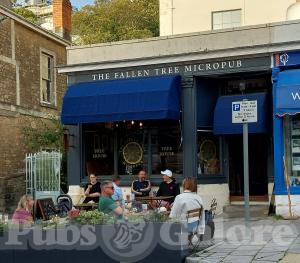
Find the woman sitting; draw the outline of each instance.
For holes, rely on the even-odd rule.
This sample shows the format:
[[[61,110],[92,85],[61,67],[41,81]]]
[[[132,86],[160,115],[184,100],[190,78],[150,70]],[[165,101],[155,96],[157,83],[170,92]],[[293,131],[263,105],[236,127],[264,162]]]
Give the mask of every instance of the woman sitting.
[[[17,208],[14,213],[12,217],[12,223],[15,224],[22,224],[31,225],[33,222],[33,218],[31,213],[32,207],[33,209],[34,202],[33,198],[29,195],[23,195],[19,201]]]
[[[185,178],[183,181],[183,193],[178,195],[175,199],[170,214],[170,218],[177,219],[188,223],[188,231],[191,232],[191,230],[198,226],[198,234],[204,234],[205,224],[205,213],[202,199],[197,193],[197,182],[195,178]],[[187,212],[191,210],[197,209],[202,207],[202,212],[199,223],[199,217],[189,218],[187,222]]]
[[[138,180],[133,181],[132,183],[131,192],[137,197],[149,196],[149,192],[151,191],[151,184],[149,180],[146,180],[146,172],[143,170],[141,170],[138,174]]]

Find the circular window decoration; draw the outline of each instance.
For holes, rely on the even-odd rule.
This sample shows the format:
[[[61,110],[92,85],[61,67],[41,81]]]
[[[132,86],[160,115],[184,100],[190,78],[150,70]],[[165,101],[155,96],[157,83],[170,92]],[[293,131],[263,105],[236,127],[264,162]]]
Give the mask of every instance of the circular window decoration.
[[[141,163],[143,156],[143,150],[141,146],[136,142],[128,142],[123,148],[122,152],[125,163],[131,165],[135,165]]]
[[[203,161],[207,161],[216,157],[216,147],[215,143],[211,140],[205,140],[201,143],[200,148],[200,159]]]

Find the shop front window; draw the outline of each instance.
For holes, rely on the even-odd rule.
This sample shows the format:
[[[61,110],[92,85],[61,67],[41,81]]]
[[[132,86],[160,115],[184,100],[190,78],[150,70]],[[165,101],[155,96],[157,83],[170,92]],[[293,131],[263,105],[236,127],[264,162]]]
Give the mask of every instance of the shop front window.
[[[152,157],[152,174],[160,174],[161,170],[170,169],[173,173],[178,174],[183,174],[183,167],[182,144],[182,138],[180,129],[180,125],[176,122],[177,123],[171,123],[167,125],[163,126],[163,124],[155,129],[151,129],[151,145],[152,145],[151,149]]]
[[[220,174],[220,141],[219,137],[215,136],[214,136],[212,132],[203,131],[199,131],[201,132],[198,132],[198,174],[200,175],[204,174],[205,175],[209,175]]]
[[[114,140],[113,135],[112,128],[110,124],[104,125],[100,124],[98,125],[91,125],[86,127],[84,131],[84,142],[85,156],[86,162],[85,161],[86,176],[92,173],[97,176],[106,175],[110,175],[114,173]]]
[[[289,178],[290,186],[293,187],[300,187],[300,116],[298,115],[296,116],[288,116],[284,118],[284,137],[285,167],[287,174]]]
[[[123,175],[134,175],[138,173],[142,169],[147,170],[148,137],[147,128],[145,128],[143,122],[136,122],[132,121],[118,124],[117,130],[118,138],[118,174]]]
[[[83,145],[85,161],[85,176],[93,173],[98,176],[109,176],[114,174],[134,176],[142,169],[146,171],[151,175],[159,175],[162,170],[168,169],[172,170],[175,174],[182,174],[183,169],[182,146],[182,139],[180,126],[177,121],[131,121],[112,123],[83,125]]]

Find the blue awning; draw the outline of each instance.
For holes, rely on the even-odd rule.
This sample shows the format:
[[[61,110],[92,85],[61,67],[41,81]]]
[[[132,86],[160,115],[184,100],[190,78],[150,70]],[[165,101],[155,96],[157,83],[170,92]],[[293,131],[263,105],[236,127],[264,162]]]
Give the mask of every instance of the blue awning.
[[[274,94],[275,92],[275,114],[279,116],[290,115],[294,115],[300,112],[300,70],[287,70],[279,73],[277,82],[275,85]]]
[[[62,122],[69,125],[83,123],[107,122],[111,122],[127,120],[143,120],[166,119],[178,120],[180,117],[180,76],[168,76],[166,77],[155,77],[131,79],[104,81],[100,81],[76,84],[69,87],[64,97],[63,102],[61,118]]]
[[[215,108],[214,115],[214,134],[218,135],[229,134],[240,134],[243,132],[243,128],[242,124],[238,124],[232,123],[232,102],[237,101],[241,101],[244,99],[253,100],[257,100],[258,114],[258,123],[249,123],[249,133],[268,133],[268,112],[267,93],[256,93],[254,94],[237,95],[227,96],[223,96],[219,97]]]

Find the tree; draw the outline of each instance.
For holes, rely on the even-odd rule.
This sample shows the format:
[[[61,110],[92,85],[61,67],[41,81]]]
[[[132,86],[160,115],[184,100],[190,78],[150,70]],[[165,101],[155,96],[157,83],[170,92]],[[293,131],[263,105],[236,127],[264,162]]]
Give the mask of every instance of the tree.
[[[73,13],[73,30],[72,34],[79,37],[79,44],[88,44],[109,42],[133,39],[137,39],[158,36],[159,34],[159,0],[96,0],[94,5],[89,5],[84,7],[80,10]]]
[[[31,11],[23,7],[17,7],[13,9],[14,12],[22,16],[28,20],[33,23],[37,23],[38,21],[38,19],[36,15]]]
[[[67,158],[66,153],[64,147],[64,128],[61,122],[55,116],[50,116],[48,120],[43,120],[39,118],[33,119],[32,122],[25,126],[21,127],[21,132],[23,139],[24,146],[31,152],[38,152],[42,150],[47,150],[51,149],[55,150],[59,150],[63,153],[62,157],[62,161],[61,176],[60,175],[61,183],[61,187],[64,192],[67,192],[68,188],[67,177]]]

